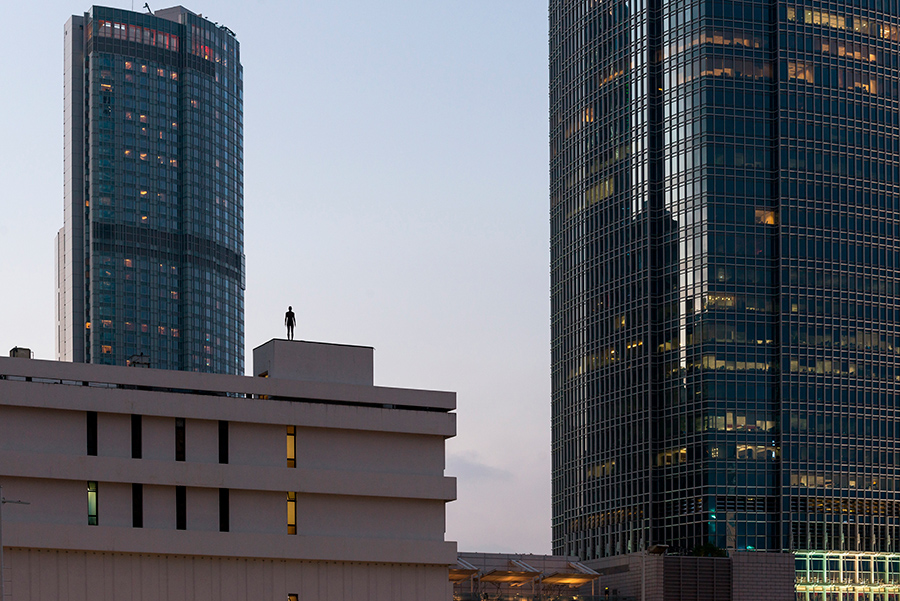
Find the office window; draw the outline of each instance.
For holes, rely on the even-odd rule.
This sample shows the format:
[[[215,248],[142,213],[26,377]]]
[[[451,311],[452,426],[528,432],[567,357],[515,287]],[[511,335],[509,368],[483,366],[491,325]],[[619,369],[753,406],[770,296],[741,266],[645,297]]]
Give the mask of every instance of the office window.
[[[297,534],[296,509],[297,500],[295,492],[287,492],[287,526],[288,534],[293,535]]]
[[[229,532],[230,528],[230,498],[229,489],[225,488],[219,488],[219,528],[221,532]]]
[[[88,510],[88,525],[98,525],[98,483],[95,481],[87,481],[87,488]]]
[[[287,599],[287,601],[298,601],[299,599],[298,595],[296,594],[288,594]]]
[[[229,445],[229,425],[228,421],[220,420],[218,428],[218,441],[219,449],[218,453],[219,457],[219,463],[226,464],[229,462],[229,455],[228,451]]]
[[[140,459],[142,456],[142,415],[131,415],[131,434],[132,458]]]
[[[185,461],[185,449],[186,445],[185,440],[185,418],[175,418],[175,461]]]
[[[175,486],[176,498],[176,529],[182,530],[186,530],[186,486]]]
[[[133,528],[143,528],[143,485],[139,483],[132,483],[132,497],[133,519]]]
[[[296,430],[295,426],[287,426],[287,467],[296,467]]]
[[[86,413],[87,452],[87,455],[92,456],[97,456],[98,452],[98,416],[96,412],[90,411]]]

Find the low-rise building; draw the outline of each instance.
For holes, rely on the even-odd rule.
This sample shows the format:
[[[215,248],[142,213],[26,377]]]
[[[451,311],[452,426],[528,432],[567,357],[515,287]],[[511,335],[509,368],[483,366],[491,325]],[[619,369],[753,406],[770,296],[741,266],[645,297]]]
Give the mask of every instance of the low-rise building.
[[[0,481],[3,497],[30,503],[3,506],[2,525],[5,600],[262,599],[447,600],[451,595],[447,568],[456,562],[456,544],[445,540],[445,504],[455,498],[455,479],[444,476],[445,440],[455,435],[455,394],[373,386],[372,348],[274,340],[254,350],[255,378],[0,357]]]

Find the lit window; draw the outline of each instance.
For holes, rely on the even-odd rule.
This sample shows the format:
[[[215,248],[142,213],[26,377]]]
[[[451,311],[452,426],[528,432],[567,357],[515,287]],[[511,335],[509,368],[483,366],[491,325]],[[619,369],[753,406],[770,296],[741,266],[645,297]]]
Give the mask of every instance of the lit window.
[[[287,526],[288,534],[293,535],[297,534],[296,513],[297,498],[295,492],[287,492]]]
[[[169,162],[171,167],[178,167],[178,163],[177,159],[170,159]]]
[[[98,483],[95,481],[87,481],[87,488],[88,512],[88,525],[98,525]]]
[[[141,72],[144,73],[148,73],[149,71],[147,66],[145,65],[141,65]]]
[[[128,158],[132,158],[133,156],[133,151],[129,149],[126,149],[124,152],[124,156]]]
[[[763,210],[757,209],[755,212],[755,220],[757,224],[775,225],[775,212],[771,210]]]
[[[143,190],[140,191],[140,196],[143,198],[147,196],[149,191]]]
[[[172,71],[170,74],[170,76],[172,80],[176,80],[178,79],[178,75],[177,72]]]
[[[297,594],[288,594],[287,599],[287,601],[299,601],[299,598]]]
[[[287,467],[293,468],[296,467],[296,430],[295,426],[287,426],[287,441],[286,439],[287,447]]]
[[[148,160],[148,154],[146,153],[140,153],[140,158],[143,162],[144,161]]]
[[[165,70],[161,68],[158,68],[157,71],[157,75],[161,77],[165,77]]]
[[[158,334],[163,336],[166,335],[166,327],[162,326],[158,326]]]
[[[175,328],[170,329],[172,337],[178,338],[179,336],[179,330]]]
[[[133,113],[130,111],[126,111],[125,114],[125,119],[128,120],[133,120]]]
[[[199,101],[191,99],[191,104],[192,108],[198,108],[198,102]]]
[[[111,354],[112,352],[112,346],[110,345],[103,345],[102,344],[101,349],[102,354]]]
[[[131,259],[125,259],[124,262],[126,267],[133,267],[133,260]]]
[[[112,322],[111,320],[103,319],[105,320],[101,320],[102,325],[104,328],[108,328],[112,327]]]

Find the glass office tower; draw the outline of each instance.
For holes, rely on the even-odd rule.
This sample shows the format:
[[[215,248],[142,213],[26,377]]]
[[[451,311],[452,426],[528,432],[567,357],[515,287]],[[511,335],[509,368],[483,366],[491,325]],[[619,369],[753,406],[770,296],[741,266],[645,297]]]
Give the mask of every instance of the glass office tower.
[[[57,355],[59,360],[120,365],[131,362],[156,368],[244,374],[243,296],[244,292],[242,78],[239,45],[232,32],[180,7],[156,11],[155,15],[95,6],[82,16],[72,16],[65,27],[65,185],[65,224],[58,234]]]
[[[588,559],[643,550],[655,543],[686,553],[708,543],[722,548],[797,552],[799,579],[826,578],[900,578],[900,486],[900,364],[900,106],[900,6],[896,0],[800,1],[550,0],[550,107],[553,503],[553,551]]]

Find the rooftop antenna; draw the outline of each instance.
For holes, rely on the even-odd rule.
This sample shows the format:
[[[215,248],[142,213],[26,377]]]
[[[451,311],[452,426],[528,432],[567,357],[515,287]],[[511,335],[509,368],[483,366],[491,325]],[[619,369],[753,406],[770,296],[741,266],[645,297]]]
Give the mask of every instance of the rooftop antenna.
[[[144,7],[147,11],[148,13],[152,15],[153,13],[148,3],[145,2]]]

